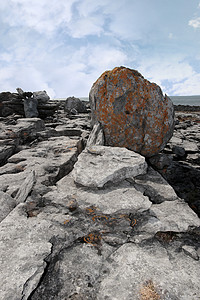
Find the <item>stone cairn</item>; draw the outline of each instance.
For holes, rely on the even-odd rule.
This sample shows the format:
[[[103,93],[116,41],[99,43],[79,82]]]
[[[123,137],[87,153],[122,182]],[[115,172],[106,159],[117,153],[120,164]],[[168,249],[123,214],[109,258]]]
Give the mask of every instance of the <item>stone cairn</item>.
[[[14,113],[29,118],[35,117],[39,117],[43,119],[47,117],[52,116],[58,108],[58,103],[52,101],[50,102],[50,98],[45,91],[28,92],[24,92],[21,88],[17,88],[17,93],[4,92],[0,93],[0,117],[6,117]]]

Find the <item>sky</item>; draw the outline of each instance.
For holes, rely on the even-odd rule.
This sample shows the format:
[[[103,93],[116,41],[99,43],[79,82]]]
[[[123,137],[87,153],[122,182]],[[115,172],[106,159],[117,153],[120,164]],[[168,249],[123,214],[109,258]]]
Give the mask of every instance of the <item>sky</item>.
[[[0,0],[0,92],[6,91],[15,92],[18,86],[25,91],[31,91],[46,90],[51,98],[66,98],[70,96],[81,97],[87,97],[92,85],[105,70],[110,70],[118,66],[124,66],[137,70],[148,80],[156,83],[162,88],[163,92],[169,95],[200,95],[200,0],[67,0]]]

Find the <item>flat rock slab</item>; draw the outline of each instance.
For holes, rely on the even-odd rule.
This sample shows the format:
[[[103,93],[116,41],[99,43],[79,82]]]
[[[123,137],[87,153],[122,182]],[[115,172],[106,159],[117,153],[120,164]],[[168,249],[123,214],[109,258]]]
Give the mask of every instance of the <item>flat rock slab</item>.
[[[122,183],[117,187],[111,187],[101,190],[97,189],[93,190],[85,190],[85,188],[78,188],[73,187],[73,183],[70,185],[70,178],[65,177],[66,180],[62,179],[61,182],[58,182],[58,189],[51,191],[45,195],[45,198],[49,200],[57,205],[59,204],[66,205],[70,198],[75,200],[80,208],[83,210],[87,209],[89,207],[95,207],[98,213],[106,214],[129,213],[141,213],[148,210],[151,207],[152,203],[150,200],[139,191],[129,184]],[[67,187],[67,189],[64,188]]]
[[[0,279],[1,283],[0,288],[0,293],[1,299],[8,300],[28,299],[28,297],[32,291],[37,285],[44,271],[46,264],[44,260],[51,252],[52,245],[48,241],[51,234],[49,229],[50,225],[46,220],[41,220],[39,223],[37,219],[31,218],[27,219],[23,204],[20,204],[0,223],[0,260],[1,266]]]
[[[128,300],[139,299],[163,299],[180,300],[199,299],[200,291],[200,287],[197,279],[200,275],[199,263],[189,257],[185,256],[182,252],[180,253],[168,251],[157,244],[153,244],[149,247],[141,247],[134,244],[124,244],[111,255],[102,269],[104,273],[98,294],[97,299],[101,300],[105,299],[110,300],[114,299],[119,300],[124,299]],[[151,296],[153,292],[154,297],[145,297],[141,298],[142,292],[144,296],[148,290]],[[149,288],[145,289],[149,282]]]
[[[144,231],[154,233],[161,231],[165,231],[184,232],[188,231],[191,227],[200,227],[200,220],[193,210],[191,210],[187,203],[180,199],[170,202],[172,201],[166,201],[160,204],[156,204],[152,205],[150,211],[152,216],[147,223],[142,226],[141,230]]]
[[[79,155],[78,162],[75,164],[73,172],[73,177],[76,183],[88,187],[95,188],[99,188],[103,187],[106,183],[111,182],[119,182],[127,178],[134,177],[138,175],[146,173],[147,165],[145,161],[145,158],[138,154],[125,148],[116,147],[96,146],[92,146],[87,148]]]
[[[41,182],[44,181],[48,183],[48,181],[53,183],[61,177],[67,174],[72,170],[73,166],[77,159],[78,154],[81,150],[81,142],[75,139],[71,139],[68,137],[61,136],[63,137],[57,137],[49,138],[49,140],[40,142],[34,147],[27,149],[23,150],[16,154],[11,156],[8,160],[8,164],[7,164],[0,168],[1,177],[0,184],[0,190],[4,191],[5,189],[10,195],[14,192],[16,192],[32,171],[35,171],[36,180]],[[18,173],[16,173],[16,169],[18,169]]]
[[[120,187],[118,188],[110,188],[105,190],[95,191],[96,192],[89,191],[79,190],[77,194],[77,200],[81,208],[85,208],[91,206],[97,207],[101,212],[105,214],[126,213],[134,213],[138,212],[140,213],[147,210],[151,207],[152,203],[149,201],[148,197],[142,196],[144,195],[133,187],[128,187],[126,188]]]

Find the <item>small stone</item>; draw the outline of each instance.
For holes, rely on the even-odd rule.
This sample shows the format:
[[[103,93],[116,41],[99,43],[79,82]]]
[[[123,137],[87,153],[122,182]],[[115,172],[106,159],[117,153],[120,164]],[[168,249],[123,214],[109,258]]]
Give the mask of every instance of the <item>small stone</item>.
[[[196,250],[195,251],[195,247],[187,245],[183,245],[185,246],[182,246],[182,248],[185,254],[191,257],[195,260],[199,260],[199,257]]]
[[[177,146],[173,146],[172,148],[172,152],[178,156],[176,157],[185,157],[186,153],[185,154],[185,149],[183,147]]]
[[[87,148],[88,146],[97,145],[104,145],[104,134],[102,129],[100,123],[96,123],[93,127],[93,128],[89,136],[87,143]]]

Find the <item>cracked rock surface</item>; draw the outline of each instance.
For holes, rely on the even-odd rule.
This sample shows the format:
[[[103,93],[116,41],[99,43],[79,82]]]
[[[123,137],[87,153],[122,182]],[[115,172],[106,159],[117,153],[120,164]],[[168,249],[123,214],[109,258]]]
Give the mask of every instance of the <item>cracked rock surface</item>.
[[[200,221],[197,215],[184,200],[179,198],[173,189],[162,176],[148,165],[143,157],[126,149],[92,145],[84,149],[90,128],[87,114],[80,114],[70,119],[62,116],[62,120],[50,123],[37,119],[29,120],[23,119],[23,131],[9,138],[7,142],[15,144],[15,149],[3,158],[0,169],[1,222],[0,227],[0,258],[1,262],[0,279],[0,299],[31,300],[98,299],[141,300],[147,290],[155,295],[155,299],[198,300],[200,293],[199,281],[200,275],[200,246],[199,242],[200,232]],[[5,133],[8,125],[14,133],[18,130],[14,125],[6,124],[7,120],[1,120]],[[31,125],[35,133],[26,135],[22,134]],[[41,126],[36,127],[35,122],[40,122]],[[15,124],[21,123],[19,118]]]

